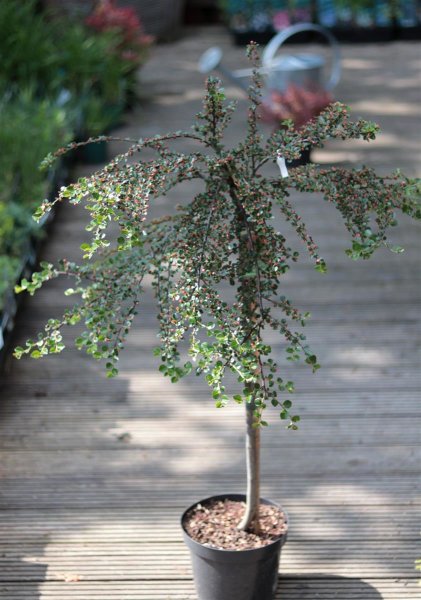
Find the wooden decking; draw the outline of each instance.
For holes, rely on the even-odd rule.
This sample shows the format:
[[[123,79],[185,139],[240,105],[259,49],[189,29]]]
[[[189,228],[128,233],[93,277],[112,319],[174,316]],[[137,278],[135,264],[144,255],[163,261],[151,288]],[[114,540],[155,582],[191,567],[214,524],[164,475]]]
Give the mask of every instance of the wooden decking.
[[[0,600],[195,600],[187,551],[182,543],[178,523],[180,511],[195,500],[217,492],[244,491],[243,414],[240,406],[215,409],[205,386],[194,377],[173,387],[158,374],[151,352],[156,340],[151,297],[148,293],[121,364],[121,377],[107,381],[99,365],[74,350],[40,361],[11,361],[0,390]],[[285,432],[273,413],[263,439],[263,495],[280,501],[291,515],[290,537],[282,555],[278,600],[414,600],[420,596],[414,562],[421,554],[419,541],[421,416],[419,362],[419,229],[406,219],[394,238],[408,250],[400,256],[381,251],[371,262],[353,263],[343,253],[344,244],[340,221],[320,199],[297,196],[293,200],[311,227],[330,269],[323,277],[304,263],[285,279],[285,294],[313,315],[306,334],[324,367],[314,376],[301,366],[287,368],[288,377],[297,381],[296,409],[303,417],[299,432]],[[416,173],[420,127],[415,104],[420,92],[415,77],[418,53],[412,44],[344,47],[345,73],[338,97],[354,104],[358,112],[381,122],[387,133],[375,146],[349,144],[344,150],[335,145],[318,154],[320,161],[366,161],[382,169],[401,167]],[[145,91],[152,96],[130,120],[128,127],[136,136],[185,127],[199,106],[202,78],[194,71],[197,54],[215,42],[225,46],[229,66],[244,65],[241,50],[231,48],[222,29],[193,33],[176,44],[159,47],[142,76]],[[16,343],[36,334],[46,319],[64,308],[63,282],[55,282],[26,303],[19,316]],[[83,237],[78,228],[85,218],[82,210],[63,205],[44,255],[47,260],[75,256]],[[152,208],[158,214],[190,192],[184,187]],[[231,136],[238,137],[244,115],[237,114]]]

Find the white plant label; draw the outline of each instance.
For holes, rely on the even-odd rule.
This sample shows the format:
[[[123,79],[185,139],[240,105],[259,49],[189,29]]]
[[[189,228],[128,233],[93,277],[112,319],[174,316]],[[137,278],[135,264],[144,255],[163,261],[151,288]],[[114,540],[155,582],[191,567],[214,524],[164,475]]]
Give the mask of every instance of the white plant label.
[[[288,176],[288,172],[286,164],[285,158],[279,155],[277,155],[277,157],[276,161],[281,173],[282,178],[287,178]]]

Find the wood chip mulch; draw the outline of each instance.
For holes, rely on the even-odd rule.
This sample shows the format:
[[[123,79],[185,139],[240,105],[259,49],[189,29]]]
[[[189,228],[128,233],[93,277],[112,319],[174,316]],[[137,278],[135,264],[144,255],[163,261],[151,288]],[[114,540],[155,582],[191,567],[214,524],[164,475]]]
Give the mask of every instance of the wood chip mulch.
[[[260,504],[260,513],[259,522],[261,531],[257,534],[251,532],[238,531],[237,526],[245,512],[245,503],[231,500],[216,500],[204,505],[198,503],[186,516],[183,524],[186,531],[193,540],[205,546],[228,550],[248,550],[265,546],[275,541],[287,531],[286,515],[277,507],[265,504]]]

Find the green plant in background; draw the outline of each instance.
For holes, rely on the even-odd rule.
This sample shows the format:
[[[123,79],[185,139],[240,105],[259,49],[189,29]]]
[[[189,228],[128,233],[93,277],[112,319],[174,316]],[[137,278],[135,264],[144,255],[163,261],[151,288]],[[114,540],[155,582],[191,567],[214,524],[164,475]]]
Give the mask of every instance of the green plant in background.
[[[22,257],[24,253],[28,248],[31,236],[40,236],[40,229],[31,217],[31,214],[27,207],[22,206],[15,202],[7,202],[0,201],[0,311],[3,307],[4,294],[8,290],[13,290],[13,286],[20,274],[22,267]]]
[[[27,207],[20,205],[16,202],[0,202],[0,255],[20,258],[27,245],[30,237],[38,235],[40,230],[38,226],[31,217],[31,213],[29,212]]]
[[[0,5],[0,55],[2,59],[0,82],[0,250],[2,282],[11,282],[16,271],[16,261],[20,262],[32,236],[41,234],[30,216],[33,208],[45,194],[48,183],[45,175],[38,170],[38,165],[48,152],[78,135],[100,135],[117,122],[134,85],[133,61],[125,58],[121,51],[124,34],[117,30],[107,31],[95,31],[78,22],[55,18],[39,10],[37,0],[1,0]],[[147,54],[140,52],[136,67]],[[145,36],[144,43],[150,45],[150,40]]]
[[[97,136],[107,133],[118,122],[122,115],[121,107],[117,105],[105,105],[103,99],[95,95],[91,94],[82,102],[83,122],[84,132],[85,136]]]
[[[71,132],[68,125],[66,111],[47,99],[36,99],[33,90],[29,89],[11,97],[6,97],[0,100],[0,145],[1,149],[0,158],[0,199],[4,201],[13,201],[26,205],[31,211],[34,206],[45,193],[45,174],[40,171],[38,167],[46,153],[57,145],[57,141],[67,143],[71,138]]]
[[[0,5],[0,42],[1,72],[2,76],[7,82],[51,88],[51,80],[56,77],[59,62],[58,55],[52,35],[50,26],[43,16],[36,11],[36,0],[1,0]]]
[[[12,289],[14,284],[19,276],[20,270],[20,260],[16,258],[5,255],[0,255],[0,311],[3,309],[4,303],[5,294]]]
[[[246,137],[235,147],[226,148],[222,139],[235,105],[225,103],[225,95],[217,80],[208,78],[204,108],[192,130],[132,142],[128,151],[112,160],[104,169],[61,190],[55,202],[45,202],[36,214],[39,219],[57,202],[67,200],[74,204],[84,203],[90,215],[90,242],[81,245],[84,255],[80,265],[63,259],[57,266],[45,263],[31,281],[23,280],[17,290],[33,294],[46,281],[63,275],[76,283],[64,293],[78,296],[80,301],[68,309],[61,318],[48,320],[44,333],[14,351],[18,359],[27,353],[36,358],[63,350],[62,327],[82,322],[85,328],[75,341],[77,347],[97,359],[105,359],[107,375],[117,375],[117,363],[141,299],[143,278],[150,277],[156,297],[160,344],[155,354],[161,359],[160,371],[174,383],[191,372],[206,379],[217,406],[222,408],[231,399],[245,406],[247,437],[247,509],[239,528],[258,530],[260,429],[267,424],[265,413],[273,406],[289,429],[296,429],[300,417],[293,413],[290,396],[295,386],[287,377],[287,367],[277,363],[265,338],[267,329],[278,333],[288,361],[303,359],[314,372],[319,368],[318,360],[306,343],[301,327],[309,316],[298,311],[283,294],[282,277],[299,258],[275,225],[275,213],[285,219],[302,242],[318,272],[326,272],[326,264],[289,194],[294,191],[320,193],[341,215],[351,239],[350,257],[367,259],[382,245],[394,250],[387,241],[388,229],[396,225],[397,210],[420,219],[421,208],[408,190],[411,181],[399,174],[379,176],[371,169],[320,168],[313,164],[285,171],[285,160],[292,161],[312,147],[322,147],[330,138],[374,140],[378,129],[375,124],[362,120],[351,122],[346,106],[334,104],[297,132],[291,127],[276,131],[265,141],[256,127],[261,88],[254,46],[249,47],[255,66],[254,82],[249,91],[249,106]],[[204,189],[174,214],[151,220],[148,216],[149,203],[183,181],[200,180]],[[196,142],[197,150],[186,155],[167,144],[184,138]],[[157,158],[132,160],[145,148],[156,150]],[[282,170],[268,175],[263,167],[277,162]],[[183,355],[179,344],[184,340],[189,341],[189,357]],[[120,229],[116,240],[107,234],[110,226]],[[238,383],[227,389],[230,373]],[[230,286],[232,294],[222,291]]]
[[[113,103],[124,104],[128,86],[132,86],[133,70],[133,62],[124,58],[120,51],[122,36],[117,30],[94,32],[81,23],[55,18],[48,19],[45,14],[36,12],[36,1],[4,0],[0,3],[0,54],[2,58],[2,76],[6,81],[25,86],[32,85],[37,94],[52,96],[59,93],[62,88],[66,88],[76,97],[92,89],[109,104]]]
[[[245,17],[250,18],[254,15],[260,12],[272,12],[288,6],[288,2],[283,0],[219,0],[218,5],[219,3],[220,8],[230,15],[242,13]]]
[[[376,12],[376,1],[370,0],[334,0],[334,5],[340,21],[350,22],[354,24],[362,20],[363,23],[374,23]]]
[[[35,99],[33,90],[29,89],[18,94],[12,92],[4,96],[0,103],[0,243],[0,252],[3,280],[0,292],[0,308],[2,295],[5,287],[16,280],[16,269],[28,247],[30,238],[41,234],[40,229],[32,219],[32,213],[40,197],[45,196],[47,183],[46,175],[39,170],[39,165],[47,152],[57,145],[57,139],[67,143],[71,138],[65,111],[47,99],[41,100]]]
[[[401,11],[401,3],[397,0],[334,0],[333,5],[336,10],[340,22],[343,21],[353,25],[357,25],[365,27],[377,24],[383,26],[390,26],[393,22],[397,20]],[[414,9],[414,16],[416,20],[416,11]]]
[[[376,1],[370,0],[334,0],[334,5],[343,8],[349,8],[352,12],[356,12],[360,10],[366,10],[375,9]]]
[[[102,98],[105,103],[124,104],[126,89],[126,77],[130,72],[132,65],[121,59],[116,51],[119,40],[118,34],[111,32],[96,34],[90,32],[82,25],[76,23],[69,25],[59,21],[54,24],[55,29],[61,32],[57,50],[60,62],[62,86],[68,89],[78,97],[92,91]]]
[[[242,23],[243,27],[247,27],[261,31],[268,27],[279,29],[285,28],[296,22],[306,22],[315,18],[317,10],[316,2],[312,0],[219,0],[218,5],[234,26]]]

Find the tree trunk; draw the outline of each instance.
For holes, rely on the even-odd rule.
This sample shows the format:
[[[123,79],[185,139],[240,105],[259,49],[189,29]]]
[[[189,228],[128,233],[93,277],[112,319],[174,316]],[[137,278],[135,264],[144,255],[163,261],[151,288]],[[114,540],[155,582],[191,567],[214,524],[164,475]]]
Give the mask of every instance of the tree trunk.
[[[256,420],[254,413],[255,408],[254,401],[245,404],[247,428],[246,437],[247,486],[247,496],[245,513],[242,520],[238,526],[238,529],[243,530],[252,529],[256,534],[259,529],[260,480],[260,427],[252,427]]]
[[[259,302],[258,298],[259,290],[258,274],[250,275],[256,268],[257,253],[256,248],[259,241],[248,223],[248,217],[238,198],[234,181],[228,171],[231,196],[236,206],[237,217],[235,225],[239,247],[239,271],[241,283],[238,289],[238,295],[243,305],[243,323],[244,331],[251,341],[253,336],[252,332],[259,317],[258,312]],[[254,400],[255,391],[254,383],[247,387],[251,397],[250,402],[245,402],[246,418],[246,448],[247,482],[246,507],[245,513],[237,528],[241,530],[251,530],[256,533],[259,531],[260,479],[260,426],[256,427],[257,419],[255,415],[256,406]]]

